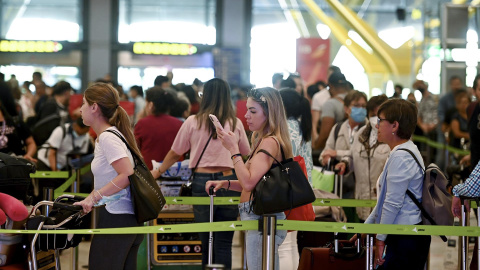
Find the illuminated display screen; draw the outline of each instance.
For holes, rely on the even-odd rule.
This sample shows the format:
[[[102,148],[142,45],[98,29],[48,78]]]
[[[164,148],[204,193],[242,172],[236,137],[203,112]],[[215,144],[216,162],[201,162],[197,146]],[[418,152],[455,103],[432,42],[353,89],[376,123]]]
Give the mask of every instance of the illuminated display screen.
[[[31,41],[9,40],[0,40],[0,52],[17,52],[40,53],[53,53],[61,51],[63,49],[63,45],[59,42],[55,41]]]
[[[192,55],[197,54],[198,50],[197,46],[190,44],[166,43],[142,42],[135,42],[133,45],[133,53],[136,54],[162,55]]]

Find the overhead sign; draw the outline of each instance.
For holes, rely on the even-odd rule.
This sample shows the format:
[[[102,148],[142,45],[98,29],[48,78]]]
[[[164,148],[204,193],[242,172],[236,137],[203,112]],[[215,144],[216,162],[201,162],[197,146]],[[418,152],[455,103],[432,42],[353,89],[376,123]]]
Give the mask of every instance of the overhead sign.
[[[64,48],[63,44],[57,41],[33,41],[11,40],[0,40],[0,52],[13,52],[18,53],[16,52],[23,53],[23,52],[30,53],[53,53],[60,52]]]
[[[167,43],[145,42],[135,42],[133,45],[133,53],[136,54],[159,55],[184,55],[182,56],[198,54],[198,49],[197,45],[190,44],[172,43]]]

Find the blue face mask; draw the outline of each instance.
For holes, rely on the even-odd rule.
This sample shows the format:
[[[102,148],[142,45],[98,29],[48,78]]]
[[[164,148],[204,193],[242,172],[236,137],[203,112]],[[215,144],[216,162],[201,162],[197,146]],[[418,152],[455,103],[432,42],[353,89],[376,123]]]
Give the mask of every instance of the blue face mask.
[[[358,123],[366,122],[365,121],[365,119],[367,115],[367,110],[364,108],[360,107],[352,107],[351,112],[351,116],[354,121]]]

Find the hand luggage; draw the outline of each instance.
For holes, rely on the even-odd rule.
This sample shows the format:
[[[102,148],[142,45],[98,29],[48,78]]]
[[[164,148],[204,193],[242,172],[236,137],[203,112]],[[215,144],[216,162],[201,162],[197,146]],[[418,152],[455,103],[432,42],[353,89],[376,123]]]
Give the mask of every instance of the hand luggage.
[[[373,253],[373,237],[367,237],[366,247],[361,247],[361,237],[359,237],[357,241],[357,245],[347,240],[341,240],[335,239],[333,244],[331,243],[324,247],[305,247],[302,251],[298,270],[308,270],[321,269],[340,270],[347,269],[352,270],[359,269],[373,269],[372,259]],[[338,237],[336,233],[334,237]]]
[[[470,269],[467,267],[468,259],[468,237],[466,236],[461,236],[461,260],[460,262],[461,266],[461,270],[465,270]],[[461,216],[461,226],[463,227],[467,226],[467,219],[468,215],[467,213],[467,209],[464,204],[465,199],[466,200],[473,200],[476,202],[477,206],[480,205],[480,197],[460,197],[461,201]],[[478,246],[476,243],[473,256],[477,258],[476,261],[477,266],[476,268],[480,270],[480,264],[478,264],[478,259],[480,254],[480,250]],[[480,227],[480,217],[477,217],[478,223],[477,225]],[[480,240],[479,236],[476,241]]]
[[[12,196],[20,200],[27,200],[27,192],[29,187],[31,183],[30,173],[34,173],[36,169],[35,165],[30,161],[25,159],[12,156],[4,153],[0,153],[0,190],[1,192]]]

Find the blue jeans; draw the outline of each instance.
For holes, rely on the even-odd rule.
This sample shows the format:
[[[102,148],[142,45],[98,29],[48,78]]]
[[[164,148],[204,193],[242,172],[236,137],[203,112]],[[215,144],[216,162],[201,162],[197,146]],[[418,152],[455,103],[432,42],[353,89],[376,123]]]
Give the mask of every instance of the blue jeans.
[[[262,269],[262,243],[263,239],[262,232],[255,230],[248,230],[246,233],[246,247],[247,265],[249,270],[258,270]],[[249,220],[259,220],[263,217],[250,212],[250,202],[245,202],[238,205],[240,216],[242,221]],[[275,241],[275,269],[278,270],[279,268],[279,262],[278,249],[285,239],[287,232],[286,230],[276,230]],[[277,220],[283,220],[286,218],[284,212],[274,214],[277,216]]]
[[[232,249],[233,231],[226,232],[214,232],[213,237],[213,258],[212,262],[216,264],[223,264],[226,269],[231,269],[232,259]],[[236,175],[223,176],[223,173],[195,173],[192,182],[192,195],[195,197],[204,197],[208,196],[205,187],[206,182],[210,180],[232,180],[236,179]],[[238,209],[236,205],[222,205],[213,207],[213,221],[236,221],[238,216]],[[193,205],[195,223],[196,222],[209,222],[210,213],[209,205]],[[209,233],[199,233],[199,236],[202,243],[202,265],[208,265],[208,251]],[[241,193],[234,191],[228,191],[224,189],[221,189],[216,192],[216,196],[221,197],[239,197]]]

